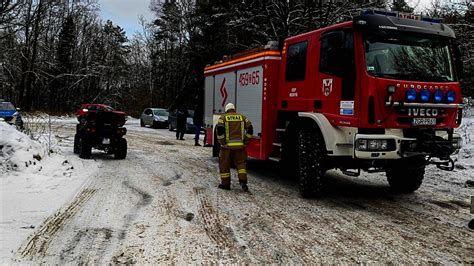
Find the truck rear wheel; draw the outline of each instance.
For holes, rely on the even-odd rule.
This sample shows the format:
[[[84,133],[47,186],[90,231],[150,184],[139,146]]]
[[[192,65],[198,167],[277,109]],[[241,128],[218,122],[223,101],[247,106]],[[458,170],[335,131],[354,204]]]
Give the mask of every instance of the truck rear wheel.
[[[424,177],[425,169],[425,164],[423,158],[413,158],[409,160],[407,159],[403,159],[392,162],[387,166],[386,174],[388,182],[393,191],[399,193],[410,193],[416,191],[421,185]]]
[[[89,142],[83,137],[79,137],[79,157],[85,159],[90,159],[91,155],[91,152],[92,148]]]
[[[78,154],[79,152],[79,134],[75,134],[74,137],[74,143],[73,150],[74,154]]]
[[[326,149],[320,132],[316,129],[301,129],[298,133],[298,148],[299,184],[300,195],[305,198],[318,196],[320,194],[323,183],[323,178],[326,171]]]
[[[140,126],[143,127],[145,126],[143,119],[140,119]]]
[[[125,159],[127,154],[127,143],[126,139],[122,138],[121,138],[119,139],[118,139],[116,144],[115,159]]]

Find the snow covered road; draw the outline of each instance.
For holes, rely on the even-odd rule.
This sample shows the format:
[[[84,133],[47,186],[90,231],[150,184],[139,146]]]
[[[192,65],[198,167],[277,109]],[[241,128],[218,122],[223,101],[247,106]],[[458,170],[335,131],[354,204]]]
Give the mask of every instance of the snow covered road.
[[[70,158],[69,162],[84,164],[89,176],[75,197],[37,228],[12,256],[14,261],[22,263],[45,263],[49,264],[82,263],[106,264],[111,263],[279,263],[340,263],[383,262],[408,263],[420,262],[457,263],[474,263],[474,232],[466,227],[472,217],[469,211],[469,195],[473,195],[473,188],[466,185],[466,181],[474,179],[473,169],[470,164],[459,167],[453,172],[442,172],[434,167],[428,167],[422,187],[412,195],[391,194],[383,174],[374,174],[351,178],[336,172],[329,172],[324,196],[320,199],[306,200],[299,196],[296,181],[280,176],[277,164],[250,160],[248,164],[250,195],[240,190],[234,171],[232,191],[217,190],[218,178],[217,160],[211,157],[211,148],[195,147],[191,135],[186,135],[186,141],[175,141],[174,133],[164,129],[140,128],[136,120],[127,122],[128,157],[124,160],[116,160],[98,151],[93,152],[92,160],[80,160],[72,152],[74,123],[61,123],[54,126],[56,134],[65,140],[60,144],[69,149],[63,155]]]

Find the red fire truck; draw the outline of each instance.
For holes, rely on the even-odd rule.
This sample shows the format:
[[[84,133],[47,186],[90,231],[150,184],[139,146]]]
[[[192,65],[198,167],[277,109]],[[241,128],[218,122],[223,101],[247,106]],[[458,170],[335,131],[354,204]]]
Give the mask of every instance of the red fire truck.
[[[208,127],[208,142],[214,146],[213,153],[216,157],[219,147],[215,139],[214,126],[226,103],[231,102],[235,104],[237,111],[246,115],[254,125],[254,137],[247,147],[249,157],[261,160],[271,160],[280,162],[285,170],[299,177],[299,189],[303,197],[316,196],[321,190],[325,172],[330,169],[339,169],[349,176],[358,176],[361,170],[369,172],[385,172],[391,188],[398,192],[413,192],[419,188],[423,179],[426,165],[432,163],[444,170],[453,170],[454,164],[450,156],[461,146],[461,137],[453,131],[461,124],[462,112],[462,100],[459,79],[462,73],[460,50],[455,44],[455,35],[452,29],[436,19],[371,9],[349,21],[285,39],[280,49],[272,49],[271,44],[262,50],[254,50],[228,57],[223,61],[205,68],[205,123]]]

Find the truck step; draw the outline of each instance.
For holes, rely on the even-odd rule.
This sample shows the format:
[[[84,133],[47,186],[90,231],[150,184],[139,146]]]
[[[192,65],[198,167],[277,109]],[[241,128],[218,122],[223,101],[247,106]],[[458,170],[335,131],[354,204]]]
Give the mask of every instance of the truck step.
[[[273,146],[282,147],[282,143],[272,143]]]
[[[277,162],[280,162],[281,160],[281,158],[279,157],[269,157],[269,160]]]

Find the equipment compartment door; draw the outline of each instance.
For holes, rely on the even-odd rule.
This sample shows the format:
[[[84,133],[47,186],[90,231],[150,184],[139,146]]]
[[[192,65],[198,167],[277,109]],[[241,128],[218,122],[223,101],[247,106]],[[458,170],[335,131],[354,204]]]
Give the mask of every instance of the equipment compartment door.
[[[230,102],[235,104],[235,72],[229,72],[221,74],[215,76],[214,102],[214,113],[224,113],[225,105]]]
[[[263,70],[262,66],[258,66],[237,71],[237,82],[236,111],[244,115],[252,122],[254,130],[254,136],[260,137],[262,129],[262,102],[263,74]]]
[[[214,103],[214,76],[207,76],[205,79],[205,84],[204,111],[204,125],[212,125],[213,123]]]

